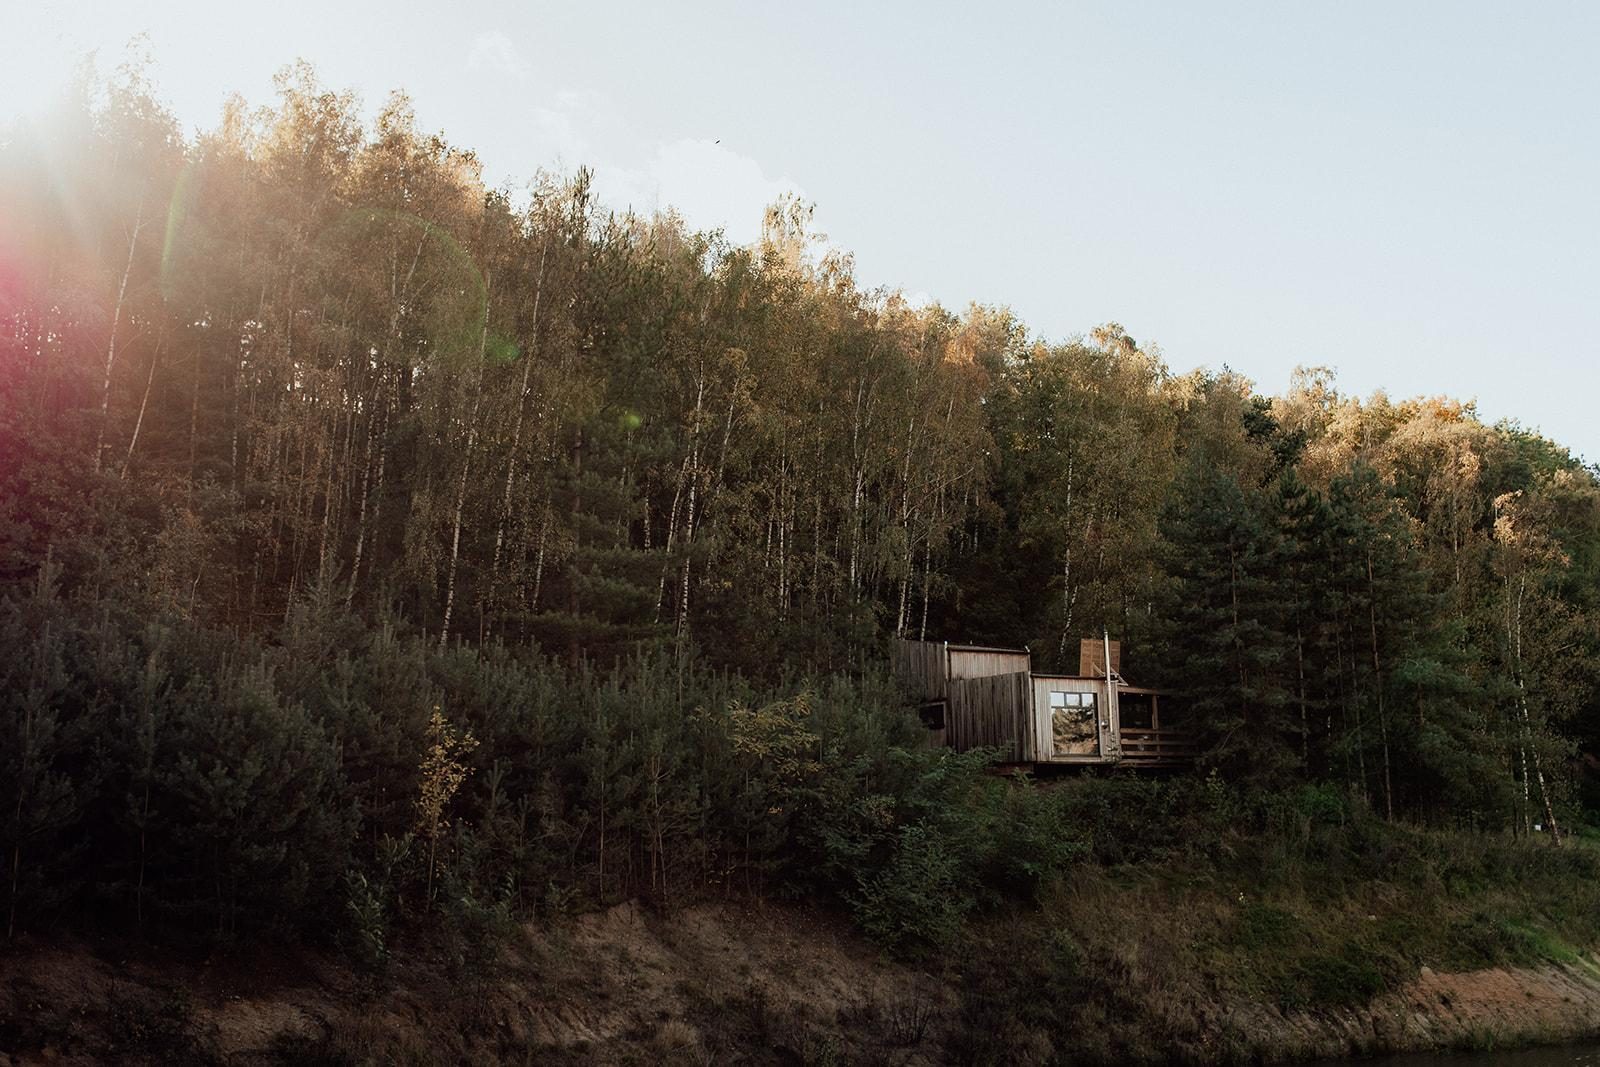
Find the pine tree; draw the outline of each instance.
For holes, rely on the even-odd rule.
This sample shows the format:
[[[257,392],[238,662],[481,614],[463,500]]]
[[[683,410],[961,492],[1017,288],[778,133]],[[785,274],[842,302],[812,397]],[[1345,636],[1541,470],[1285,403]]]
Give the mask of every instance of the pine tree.
[[[68,667],[75,655],[72,626],[60,606],[56,584],[60,569],[48,561],[38,572],[31,594],[24,600],[0,600],[0,846],[3,850],[6,936],[9,941],[36,911],[58,903],[71,892],[74,851],[66,834],[79,817],[85,798],[84,769],[78,759],[87,708],[82,674]]]
[[[1300,763],[1297,716],[1292,701],[1292,613],[1281,595],[1279,545],[1262,494],[1249,492],[1228,474],[1209,467],[1190,468],[1180,479],[1163,525],[1171,587],[1168,615],[1167,669],[1186,697],[1205,746],[1204,762],[1237,776],[1265,783],[1281,783]]]
[[[1303,481],[1292,465],[1280,475],[1273,504],[1280,555],[1280,591],[1286,611],[1286,637],[1290,638],[1292,660],[1288,664],[1294,709],[1297,716],[1301,765],[1307,775],[1325,776],[1329,769],[1330,718],[1331,700],[1325,686],[1323,664],[1331,658],[1331,636],[1327,622],[1330,599],[1324,583],[1331,555],[1331,515],[1323,495]]]

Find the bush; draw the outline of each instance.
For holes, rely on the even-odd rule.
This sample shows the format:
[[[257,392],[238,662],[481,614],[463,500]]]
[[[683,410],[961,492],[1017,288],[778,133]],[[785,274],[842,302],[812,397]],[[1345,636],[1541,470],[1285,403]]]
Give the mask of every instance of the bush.
[[[904,827],[890,861],[875,873],[862,876],[858,890],[849,897],[857,921],[868,934],[892,950],[923,946],[943,947],[952,943],[960,931],[962,918],[971,905],[971,899],[964,891],[960,860],[937,835],[921,824]]]

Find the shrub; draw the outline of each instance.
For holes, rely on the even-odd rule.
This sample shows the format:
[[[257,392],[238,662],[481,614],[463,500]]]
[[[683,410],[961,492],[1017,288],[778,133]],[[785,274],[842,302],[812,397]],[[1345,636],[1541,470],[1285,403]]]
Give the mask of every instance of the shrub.
[[[962,919],[972,901],[963,890],[960,861],[930,829],[919,824],[903,828],[891,860],[879,871],[861,877],[859,888],[849,898],[857,921],[868,934],[891,949],[903,950],[929,946],[939,947],[951,944],[960,931]]]

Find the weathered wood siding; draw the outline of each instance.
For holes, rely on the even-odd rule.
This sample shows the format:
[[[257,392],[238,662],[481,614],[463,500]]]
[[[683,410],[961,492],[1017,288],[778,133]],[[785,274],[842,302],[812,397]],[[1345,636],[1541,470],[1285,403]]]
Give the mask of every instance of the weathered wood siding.
[[[1029,672],[1031,668],[1031,654],[1022,650],[996,649],[946,645],[948,652],[948,671],[950,679],[968,679]]]
[[[1031,677],[1026,671],[975,678],[953,679],[949,682],[949,701],[946,732],[949,746],[960,752],[980,747],[998,748],[1004,762],[1034,762],[1037,758],[1032,729]]]
[[[924,701],[944,698],[947,684],[947,658],[946,647],[943,643],[895,639],[891,644],[890,652],[891,667],[896,678],[909,689],[916,700]]]
[[[895,674],[919,700],[939,699],[946,695],[948,682],[953,679],[977,678],[1028,672],[1031,667],[1031,656],[1027,651],[898,639],[892,642],[890,650],[891,666]]]

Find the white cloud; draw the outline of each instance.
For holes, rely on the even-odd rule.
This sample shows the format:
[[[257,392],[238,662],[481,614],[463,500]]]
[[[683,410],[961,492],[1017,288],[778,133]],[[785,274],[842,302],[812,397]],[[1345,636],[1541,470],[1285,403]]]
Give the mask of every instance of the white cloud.
[[[469,69],[486,71],[518,80],[526,80],[531,76],[532,68],[517,48],[514,42],[504,32],[495,31],[477,35],[466,60]]]
[[[580,132],[571,115],[566,112],[544,108],[534,108],[530,116],[531,129],[526,132],[528,142],[537,149],[542,163],[554,164],[560,167],[571,168],[585,163],[593,154],[590,142]]]
[[[592,169],[596,199],[606,209],[648,215],[673,207],[693,229],[720,229],[736,244],[750,244],[759,239],[765,208],[785,193],[805,198],[800,185],[787,176],[770,174],[757,160],[711,138],[682,138],[665,142],[641,136],[615,102],[600,91],[568,89],[538,101],[524,103],[517,118],[506,117],[499,125],[511,154],[523,160],[522,168],[505,176],[514,183],[542,167],[569,174],[582,165]]]
[[[758,239],[765,208],[784,193],[803,197],[803,190],[788,177],[769,175],[755,158],[740,154],[710,139],[684,139],[660,145],[644,166],[632,168],[600,165],[596,167],[596,187],[602,201],[617,209],[630,207],[643,214],[673,206],[696,229],[722,228],[730,240],[745,245]]]
[[[627,136],[615,109],[603,93],[592,91],[563,90],[557,93],[553,105],[533,107],[529,113],[530,127],[518,134],[535,153],[540,165],[556,165],[558,169],[569,170],[581,165],[594,166],[604,156],[596,148],[596,142],[625,140]]]

